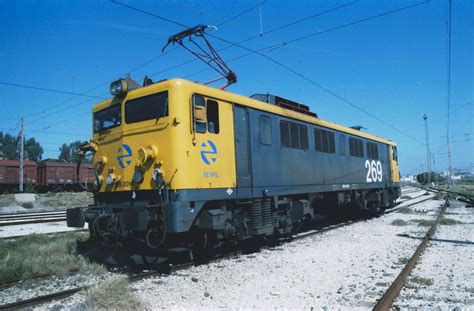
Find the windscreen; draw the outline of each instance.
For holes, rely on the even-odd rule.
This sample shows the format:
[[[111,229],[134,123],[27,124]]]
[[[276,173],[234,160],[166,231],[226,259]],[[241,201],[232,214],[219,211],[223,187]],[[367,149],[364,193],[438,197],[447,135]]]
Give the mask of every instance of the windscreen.
[[[146,120],[157,119],[168,115],[168,92],[166,91],[160,93],[154,94],[139,98],[130,100],[125,104],[125,119],[126,123],[132,123],[144,121]]]
[[[119,126],[121,123],[121,105],[114,105],[112,106],[97,112],[94,115],[94,132],[100,132],[112,128]]]

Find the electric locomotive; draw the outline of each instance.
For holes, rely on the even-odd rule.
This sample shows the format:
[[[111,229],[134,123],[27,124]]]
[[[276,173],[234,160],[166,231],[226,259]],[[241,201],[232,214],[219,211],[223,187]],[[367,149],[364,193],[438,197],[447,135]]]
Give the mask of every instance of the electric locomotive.
[[[400,195],[397,150],[394,142],[361,131],[322,120],[306,106],[269,94],[259,94],[247,97],[181,79],[166,80],[156,83],[147,80],[144,87],[126,77],[111,84],[111,98],[97,104],[93,109],[93,137],[81,150],[93,152],[95,183],[94,205],[67,210],[67,226],[82,227],[87,223],[91,233],[90,238],[95,243],[133,248],[133,252],[169,256],[171,250],[197,251],[208,250],[222,242],[237,243],[251,239],[290,234],[303,223],[313,219],[315,211],[360,210],[376,214],[391,206]]]

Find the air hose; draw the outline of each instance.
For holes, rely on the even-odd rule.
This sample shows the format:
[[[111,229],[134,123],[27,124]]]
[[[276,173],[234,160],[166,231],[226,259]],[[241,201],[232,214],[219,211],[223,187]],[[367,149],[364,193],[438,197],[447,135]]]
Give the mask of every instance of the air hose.
[[[79,155],[79,157],[76,168],[76,177],[79,185],[82,189],[86,191],[90,191],[90,190],[87,186],[82,184],[80,178],[80,171],[81,163],[86,153],[90,151],[92,152],[96,152],[97,150],[97,145],[90,141],[86,141],[88,142],[83,142],[80,147],[78,155]],[[100,186],[100,181],[98,177],[97,169],[97,165],[94,165],[93,170],[94,168],[94,174],[96,181],[97,185]]]

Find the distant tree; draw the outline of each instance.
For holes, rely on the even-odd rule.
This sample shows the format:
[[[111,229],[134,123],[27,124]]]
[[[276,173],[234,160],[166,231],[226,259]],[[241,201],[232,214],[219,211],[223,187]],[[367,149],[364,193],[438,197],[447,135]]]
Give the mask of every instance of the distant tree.
[[[5,159],[18,159],[19,157],[19,137],[18,137],[8,134],[1,133],[0,138],[0,149],[3,153]]]
[[[60,149],[60,154],[58,158],[60,160],[62,160],[68,162],[73,162],[77,163],[79,159],[79,154],[81,143],[81,141],[75,141],[68,144],[64,143],[59,149]],[[89,162],[89,158],[86,158],[82,160],[85,162]]]
[[[71,151],[68,145],[64,143],[60,148],[59,147],[60,153],[58,159],[66,162],[70,162],[71,160]]]
[[[38,161],[42,159],[42,155],[44,151],[41,145],[34,139],[36,138],[30,138],[25,141],[25,157],[30,160],[34,161]]]
[[[416,178],[419,183],[425,185],[431,182],[444,182],[446,178],[440,175],[435,172],[424,172],[419,174],[418,174]]]
[[[0,133],[0,151],[2,151],[5,159],[19,159],[20,150],[20,137],[8,134]],[[44,151],[40,144],[36,140],[35,138],[30,138],[25,141],[24,149],[25,147],[25,159],[36,161],[41,160],[42,155]]]
[[[71,150],[71,158],[73,162],[77,163],[79,159],[79,154],[81,143],[81,141],[75,141],[71,143],[70,144],[69,146]]]

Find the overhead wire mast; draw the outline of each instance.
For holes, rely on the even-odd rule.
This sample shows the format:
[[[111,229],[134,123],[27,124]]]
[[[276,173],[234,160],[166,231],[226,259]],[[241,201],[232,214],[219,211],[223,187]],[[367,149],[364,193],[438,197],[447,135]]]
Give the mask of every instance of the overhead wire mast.
[[[220,89],[224,89],[232,84],[237,83],[237,76],[227,65],[220,56],[217,51],[205,37],[205,30],[208,28],[218,29],[214,26],[199,25],[185,30],[174,35],[170,36],[165,46],[163,47],[162,51],[163,53],[168,45],[178,44],[199,59],[205,63],[221,75],[219,78],[203,83],[205,85],[219,81],[223,79],[227,79],[227,83],[221,86]],[[185,38],[188,38],[188,42],[194,46],[194,48],[188,47],[185,43]],[[206,47],[201,46],[195,39],[199,39],[203,41]]]

